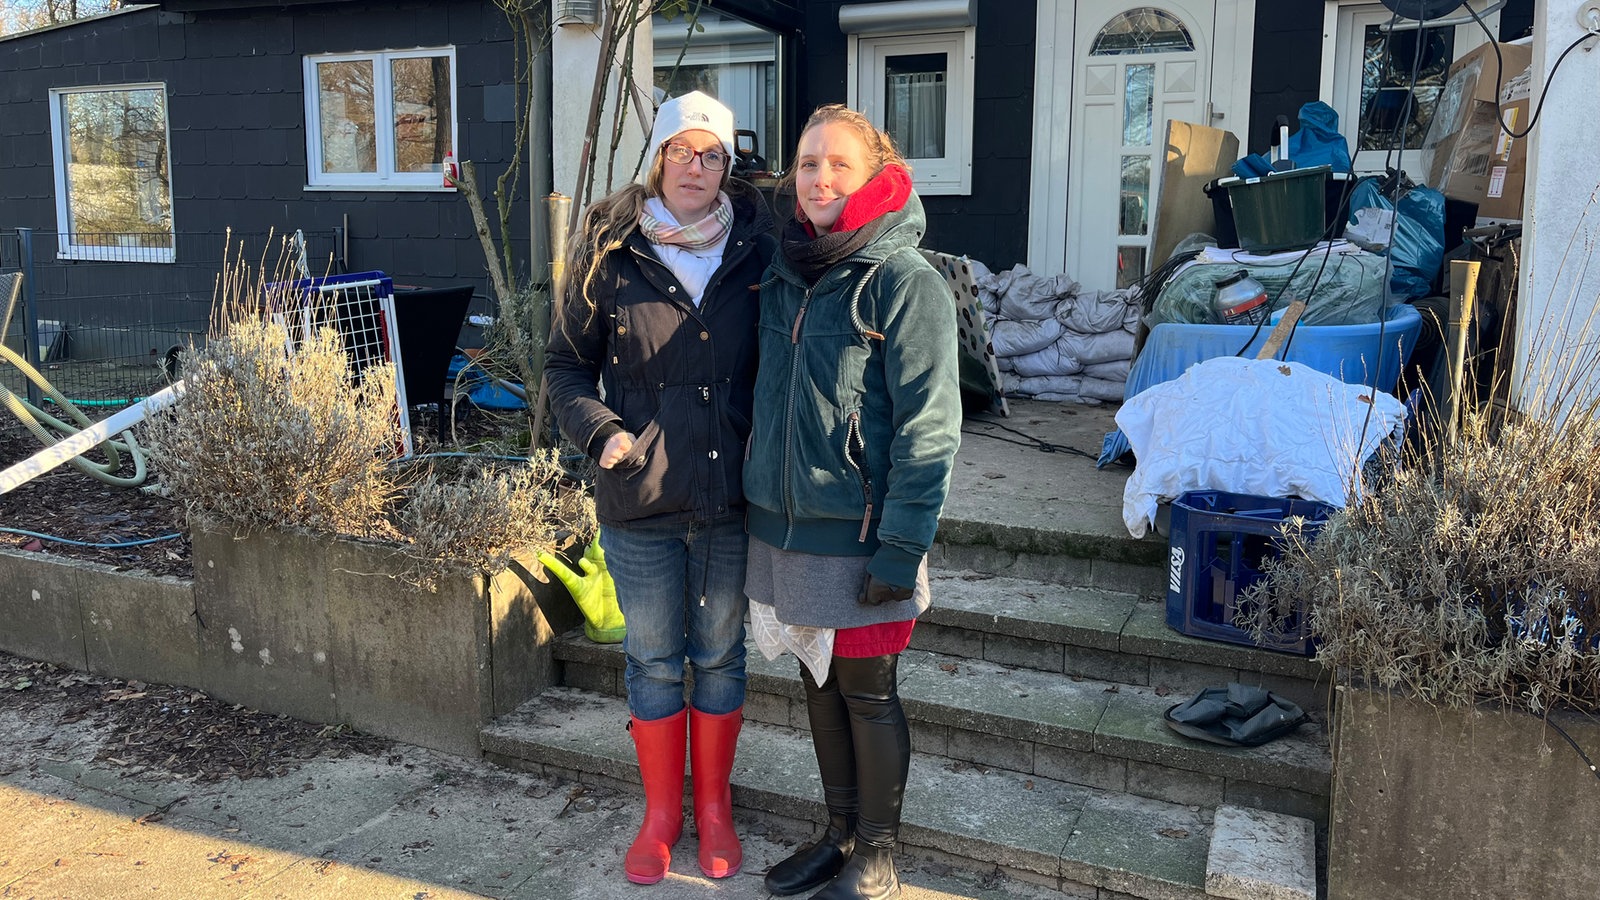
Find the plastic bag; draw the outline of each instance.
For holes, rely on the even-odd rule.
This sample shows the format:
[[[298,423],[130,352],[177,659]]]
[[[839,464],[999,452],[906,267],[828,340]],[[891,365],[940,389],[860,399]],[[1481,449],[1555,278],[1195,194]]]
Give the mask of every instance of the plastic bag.
[[[1340,132],[1337,112],[1323,101],[1312,101],[1303,105],[1298,114],[1300,129],[1290,135],[1287,148],[1289,157],[1297,168],[1328,164],[1334,173],[1351,173],[1352,163],[1346,140]]]
[[[1396,204],[1381,192],[1379,179],[1370,178],[1359,181],[1350,197],[1351,222],[1356,222],[1361,209],[1394,210],[1396,221],[1388,254],[1392,261],[1391,289],[1398,298],[1411,299],[1429,295],[1442,265],[1444,253],[1444,197],[1439,191],[1425,187],[1412,187]]]
[[[1300,321],[1309,325],[1351,325],[1375,322],[1386,315],[1392,300],[1382,288],[1384,257],[1362,251],[1351,244],[1340,242],[1331,246],[1319,245],[1301,263],[1301,252],[1258,258],[1225,251],[1203,254],[1193,263],[1179,270],[1162,288],[1146,321],[1150,327],[1167,322],[1198,324],[1222,324],[1213,307],[1217,281],[1243,267],[1266,288],[1274,311],[1285,308],[1293,297],[1308,302]]]
[[[1302,106],[1298,114],[1300,129],[1288,136],[1288,144],[1283,150],[1286,158],[1296,170],[1321,165],[1330,165],[1333,173],[1351,173],[1353,166],[1346,140],[1340,132],[1337,112],[1322,101],[1311,101]],[[1244,178],[1263,177],[1278,168],[1266,156],[1257,153],[1244,156],[1231,166],[1234,175]]]

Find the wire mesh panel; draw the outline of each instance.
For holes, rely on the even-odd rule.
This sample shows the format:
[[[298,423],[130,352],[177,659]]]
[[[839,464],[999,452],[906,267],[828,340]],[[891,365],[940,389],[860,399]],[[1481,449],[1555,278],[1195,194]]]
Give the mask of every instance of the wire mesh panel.
[[[242,235],[236,232],[180,233],[172,237],[172,249],[156,255],[136,241],[98,240],[93,258],[74,258],[62,253],[57,233],[27,229],[0,229],[0,272],[22,272],[26,310],[21,303],[2,337],[15,350],[33,347],[33,361],[62,393],[88,407],[119,408],[158,391],[176,377],[181,351],[204,342],[217,298],[219,276],[231,260],[244,259],[268,268],[293,263],[289,277],[335,271],[333,234],[304,235],[302,251],[292,246],[293,234]],[[24,385],[9,383],[15,373],[0,372],[7,385],[20,392]],[[74,242],[85,243],[84,235],[74,235]]]
[[[401,437],[400,455],[409,457],[414,451],[407,408],[400,343],[397,335],[392,280],[381,272],[374,271],[318,278],[309,278],[268,286],[269,297],[289,297],[299,301],[294,308],[274,313],[277,320],[290,326],[291,339],[297,347],[323,328],[332,328],[338,333],[350,365],[351,377],[357,380],[363,379],[372,367],[386,362],[392,363],[396,404],[395,415]]]

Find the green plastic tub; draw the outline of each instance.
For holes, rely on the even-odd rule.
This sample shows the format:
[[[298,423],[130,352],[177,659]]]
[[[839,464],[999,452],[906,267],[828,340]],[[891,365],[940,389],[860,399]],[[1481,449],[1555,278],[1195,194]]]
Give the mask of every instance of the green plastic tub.
[[[1320,240],[1326,228],[1326,183],[1332,167],[1324,165],[1275,173],[1260,178],[1223,180],[1232,209],[1240,249],[1253,254],[1264,254],[1310,248]]]

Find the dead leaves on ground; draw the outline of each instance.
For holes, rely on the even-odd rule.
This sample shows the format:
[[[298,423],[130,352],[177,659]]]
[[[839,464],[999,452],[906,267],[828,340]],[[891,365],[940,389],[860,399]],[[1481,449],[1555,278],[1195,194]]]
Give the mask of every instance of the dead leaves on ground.
[[[343,725],[323,726],[220,701],[190,688],[95,677],[41,662],[31,662],[0,654],[0,709],[36,707],[63,725],[87,720],[109,736],[94,756],[96,761],[136,773],[146,770],[205,784],[231,778],[281,777],[295,770],[301,764],[324,753],[342,758],[354,752],[381,755],[389,749],[389,741],[355,732]]]

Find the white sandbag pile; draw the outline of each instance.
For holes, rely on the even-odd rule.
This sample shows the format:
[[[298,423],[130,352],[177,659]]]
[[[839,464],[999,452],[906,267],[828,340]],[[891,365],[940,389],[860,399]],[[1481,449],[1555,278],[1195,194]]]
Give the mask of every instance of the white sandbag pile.
[[[988,316],[991,342],[1007,396],[1089,404],[1121,401],[1134,347],[1140,311],[1136,289],[1084,292],[1067,275],[1039,276],[1021,264],[999,274],[975,273],[980,302]]]

